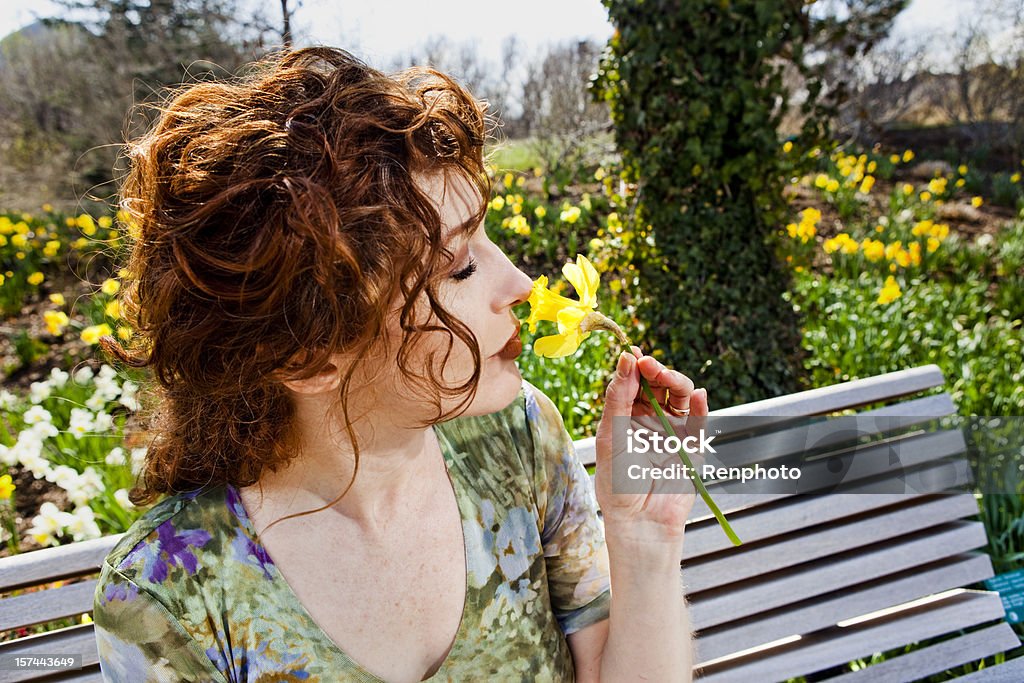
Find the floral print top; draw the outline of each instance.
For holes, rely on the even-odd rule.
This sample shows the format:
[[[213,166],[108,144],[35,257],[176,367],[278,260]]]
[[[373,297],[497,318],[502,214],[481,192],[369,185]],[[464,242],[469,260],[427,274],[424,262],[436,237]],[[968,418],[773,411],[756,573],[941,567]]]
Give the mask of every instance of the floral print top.
[[[429,681],[574,681],[574,667],[565,636],[609,616],[610,586],[607,552],[592,485],[553,402],[525,379],[516,400],[505,409],[485,416],[460,417],[434,426],[454,488],[463,523],[467,573],[466,607],[449,655]],[[94,626],[104,681],[132,683],[156,681],[209,681],[228,682],[285,681],[324,682],[353,681],[382,683],[380,679],[359,666],[312,620],[263,547],[234,487],[228,483],[166,497],[137,520],[105,559],[94,599]]]

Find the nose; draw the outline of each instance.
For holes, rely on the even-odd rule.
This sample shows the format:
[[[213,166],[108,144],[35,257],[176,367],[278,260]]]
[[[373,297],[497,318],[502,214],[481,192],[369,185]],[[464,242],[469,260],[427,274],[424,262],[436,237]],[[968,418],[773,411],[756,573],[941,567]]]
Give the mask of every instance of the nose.
[[[517,268],[513,265],[514,272],[511,287],[514,299],[509,306],[517,306],[524,303],[528,300],[532,290],[533,282],[529,276]]]

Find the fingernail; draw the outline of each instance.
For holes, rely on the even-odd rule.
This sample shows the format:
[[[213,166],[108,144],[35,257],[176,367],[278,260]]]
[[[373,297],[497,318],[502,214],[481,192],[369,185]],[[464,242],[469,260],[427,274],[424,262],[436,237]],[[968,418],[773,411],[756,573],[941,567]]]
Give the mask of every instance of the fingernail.
[[[631,374],[633,361],[631,356],[625,352],[622,352],[618,360],[617,367],[617,372],[620,378],[627,378]]]
[[[634,345],[631,345],[630,348],[632,352],[635,357],[642,357],[642,352],[640,348]]]

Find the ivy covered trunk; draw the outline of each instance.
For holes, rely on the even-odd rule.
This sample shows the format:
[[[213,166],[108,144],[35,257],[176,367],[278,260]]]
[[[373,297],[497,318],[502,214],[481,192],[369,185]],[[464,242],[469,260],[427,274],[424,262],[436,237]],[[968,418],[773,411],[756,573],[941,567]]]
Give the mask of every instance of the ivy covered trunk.
[[[774,242],[786,216],[783,161],[777,127],[788,105],[781,75],[785,64],[798,64],[807,27],[804,2],[789,0],[603,0],[616,27],[593,83],[595,95],[609,101],[626,180],[637,184],[630,227],[647,246],[634,260],[639,286],[638,316],[646,331],[645,346],[663,349],[667,363],[689,374],[699,386],[708,386],[719,407],[804,389],[799,318],[785,295],[789,286],[788,270],[778,259]],[[823,130],[814,103],[819,92],[812,90],[801,142],[819,139]]]

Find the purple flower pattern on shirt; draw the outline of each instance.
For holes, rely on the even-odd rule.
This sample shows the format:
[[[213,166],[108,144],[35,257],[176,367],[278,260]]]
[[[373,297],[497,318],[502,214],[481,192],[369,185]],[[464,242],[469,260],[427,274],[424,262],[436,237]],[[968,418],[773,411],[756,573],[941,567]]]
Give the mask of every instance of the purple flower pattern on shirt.
[[[142,576],[148,581],[163,583],[168,577],[170,567],[182,567],[190,577],[196,572],[198,561],[192,548],[203,548],[211,539],[211,534],[203,529],[176,530],[171,518],[158,526],[155,531],[157,536],[156,540],[140,544],[129,553],[121,564],[122,568],[128,566],[134,561],[141,558],[143,563]]]

